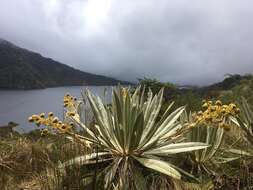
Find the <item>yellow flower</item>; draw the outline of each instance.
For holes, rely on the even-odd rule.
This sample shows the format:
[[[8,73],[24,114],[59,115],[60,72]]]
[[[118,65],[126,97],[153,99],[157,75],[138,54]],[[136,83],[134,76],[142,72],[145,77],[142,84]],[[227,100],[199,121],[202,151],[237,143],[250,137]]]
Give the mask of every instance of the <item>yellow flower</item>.
[[[29,117],[28,120],[30,122],[34,122],[34,121],[33,117]]]
[[[204,109],[208,108],[208,104],[206,103],[205,102],[202,106],[203,110]]]
[[[202,116],[203,114],[202,110],[201,112],[200,110],[197,114],[199,115],[197,116]]]
[[[74,112],[67,112],[67,115],[72,117],[75,116],[76,113]]]
[[[212,119],[213,118],[209,115],[206,115],[205,118],[206,121],[211,121]]]
[[[30,116],[34,119],[38,117],[38,115],[33,114],[35,115]]]
[[[204,104],[201,106],[205,109],[202,113],[201,111],[196,114],[195,119],[196,122],[201,124],[208,124],[224,128],[225,130],[229,130],[230,126],[225,123],[226,119],[231,115],[231,116],[235,116],[240,113],[240,111],[234,103],[232,103],[228,105],[222,105],[222,102],[219,100],[217,100],[214,105],[212,101],[203,101]]]
[[[34,122],[38,127],[41,125],[52,128],[57,129],[62,132],[66,132],[70,130],[74,125],[72,122],[68,124],[61,121],[56,117],[53,118],[53,113],[52,112],[48,113],[48,118],[45,117],[45,113],[40,114],[40,116],[38,115],[33,115],[28,118],[28,119],[30,122]],[[48,132],[48,129],[43,129],[41,134],[44,135]],[[75,112],[68,112],[72,117],[74,113],[75,115]]]
[[[53,117],[54,113],[53,115],[53,112],[49,112],[48,115],[49,117]]]
[[[59,119],[56,117],[52,120],[52,123],[55,123],[53,124],[58,123]]]
[[[41,113],[40,116],[41,118],[45,118],[45,113]]]
[[[64,102],[63,106],[66,108],[70,108],[70,109],[74,108],[75,110],[75,104],[77,100],[77,98],[72,96],[68,94],[64,96]]]
[[[219,100],[218,99],[215,103],[215,105],[220,106],[222,105],[222,102]]]
[[[215,106],[210,106],[210,111],[213,112],[217,109],[216,108]]]
[[[48,129],[43,129],[41,133],[41,136],[45,136],[49,133]]]
[[[238,107],[234,104],[232,103],[228,105],[233,109],[237,108]]]
[[[64,124],[59,127],[59,128],[61,132],[65,132],[69,131],[70,127],[66,124]]]
[[[226,113],[226,109],[224,108],[222,108],[221,111],[222,114],[225,114]]]
[[[235,113],[238,114],[240,113],[240,109],[238,108],[236,108]]]
[[[222,128],[226,131],[229,131],[231,129],[230,125],[226,124],[227,123],[223,123],[219,126]]]

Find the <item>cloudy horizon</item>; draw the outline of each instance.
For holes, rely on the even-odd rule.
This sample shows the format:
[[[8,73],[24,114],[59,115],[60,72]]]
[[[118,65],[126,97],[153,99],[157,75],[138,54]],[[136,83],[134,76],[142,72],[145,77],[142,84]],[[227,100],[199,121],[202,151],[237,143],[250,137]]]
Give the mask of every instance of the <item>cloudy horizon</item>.
[[[160,0],[123,0],[119,1],[113,0],[30,0],[0,0],[0,37],[24,48],[34,51],[63,63],[84,71],[109,76],[123,80],[134,81],[138,78],[149,77],[182,85],[205,85],[222,80],[227,73],[236,74],[245,74],[253,72],[253,55],[252,51],[253,37],[253,26],[250,19],[253,18],[253,2],[249,0],[198,0],[194,1],[180,0],[176,1]]]

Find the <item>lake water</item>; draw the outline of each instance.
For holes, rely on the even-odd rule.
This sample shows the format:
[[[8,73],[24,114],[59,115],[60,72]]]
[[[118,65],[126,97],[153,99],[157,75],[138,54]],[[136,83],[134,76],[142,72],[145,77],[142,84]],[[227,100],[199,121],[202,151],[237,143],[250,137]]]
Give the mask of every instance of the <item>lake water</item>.
[[[81,98],[81,92],[84,87],[78,86],[73,87],[63,87],[51,88],[36,90],[24,90],[26,91],[18,90],[0,90],[0,125],[6,125],[9,121],[13,121],[19,124],[17,130],[21,132],[26,132],[31,130],[36,129],[35,124],[28,123],[27,119],[30,115],[34,114],[38,114],[42,112],[49,113],[47,112],[52,112],[60,118],[62,118],[63,112],[63,98],[66,93],[69,93],[77,98]],[[107,94],[105,100],[106,102],[110,102],[112,87],[108,86],[89,86],[88,89],[93,92],[93,93],[102,97],[105,97],[104,94],[105,89],[107,89]]]

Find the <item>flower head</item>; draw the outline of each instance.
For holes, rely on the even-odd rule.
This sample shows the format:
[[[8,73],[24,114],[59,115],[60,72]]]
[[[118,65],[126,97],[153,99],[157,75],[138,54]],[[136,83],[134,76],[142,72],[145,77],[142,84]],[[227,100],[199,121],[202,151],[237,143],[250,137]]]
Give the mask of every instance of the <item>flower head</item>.
[[[43,129],[41,132],[41,136],[45,136],[49,134],[49,133],[48,129]]]
[[[58,117],[51,117],[54,115],[52,112],[48,113],[48,117],[45,117],[45,114],[35,115],[33,115],[28,118],[29,122],[31,122],[35,123],[38,127],[43,126],[48,128],[42,129],[42,134],[45,135],[45,133],[49,133],[49,129],[55,129],[59,131],[59,132],[63,132],[65,133],[71,131],[74,125],[73,123],[65,123],[59,120]],[[44,131],[45,129],[46,131],[46,132]]]
[[[221,101],[219,100],[218,100],[214,103],[211,101],[203,101],[204,104],[202,105],[203,111],[199,111],[196,115],[195,118],[195,122],[199,124],[209,124],[224,128],[224,130],[228,130],[230,127],[230,125],[226,124],[226,122],[229,116],[237,116],[240,112],[239,108],[233,103],[232,103],[228,105],[223,105]]]

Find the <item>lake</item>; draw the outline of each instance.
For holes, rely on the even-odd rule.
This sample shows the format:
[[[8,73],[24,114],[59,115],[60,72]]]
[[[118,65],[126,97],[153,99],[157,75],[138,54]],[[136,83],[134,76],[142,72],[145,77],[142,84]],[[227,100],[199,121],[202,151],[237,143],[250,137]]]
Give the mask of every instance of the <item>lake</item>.
[[[30,115],[34,114],[38,114],[42,112],[49,113],[47,112],[52,112],[56,115],[61,119],[63,114],[63,98],[66,93],[69,93],[77,98],[81,98],[81,92],[84,87],[80,86],[74,86],[72,87],[63,87],[51,88],[36,90],[0,90],[0,125],[6,125],[10,121],[14,121],[20,125],[16,128],[20,132],[27,132],[36,128],[35,124],[28,123],[27,119]],[[86,87],[95,94],[104,97],[104,90],[107,89],[107,94],[104,102],[110,102],[111,97],[112,87],[110,86],[90,86]]]

